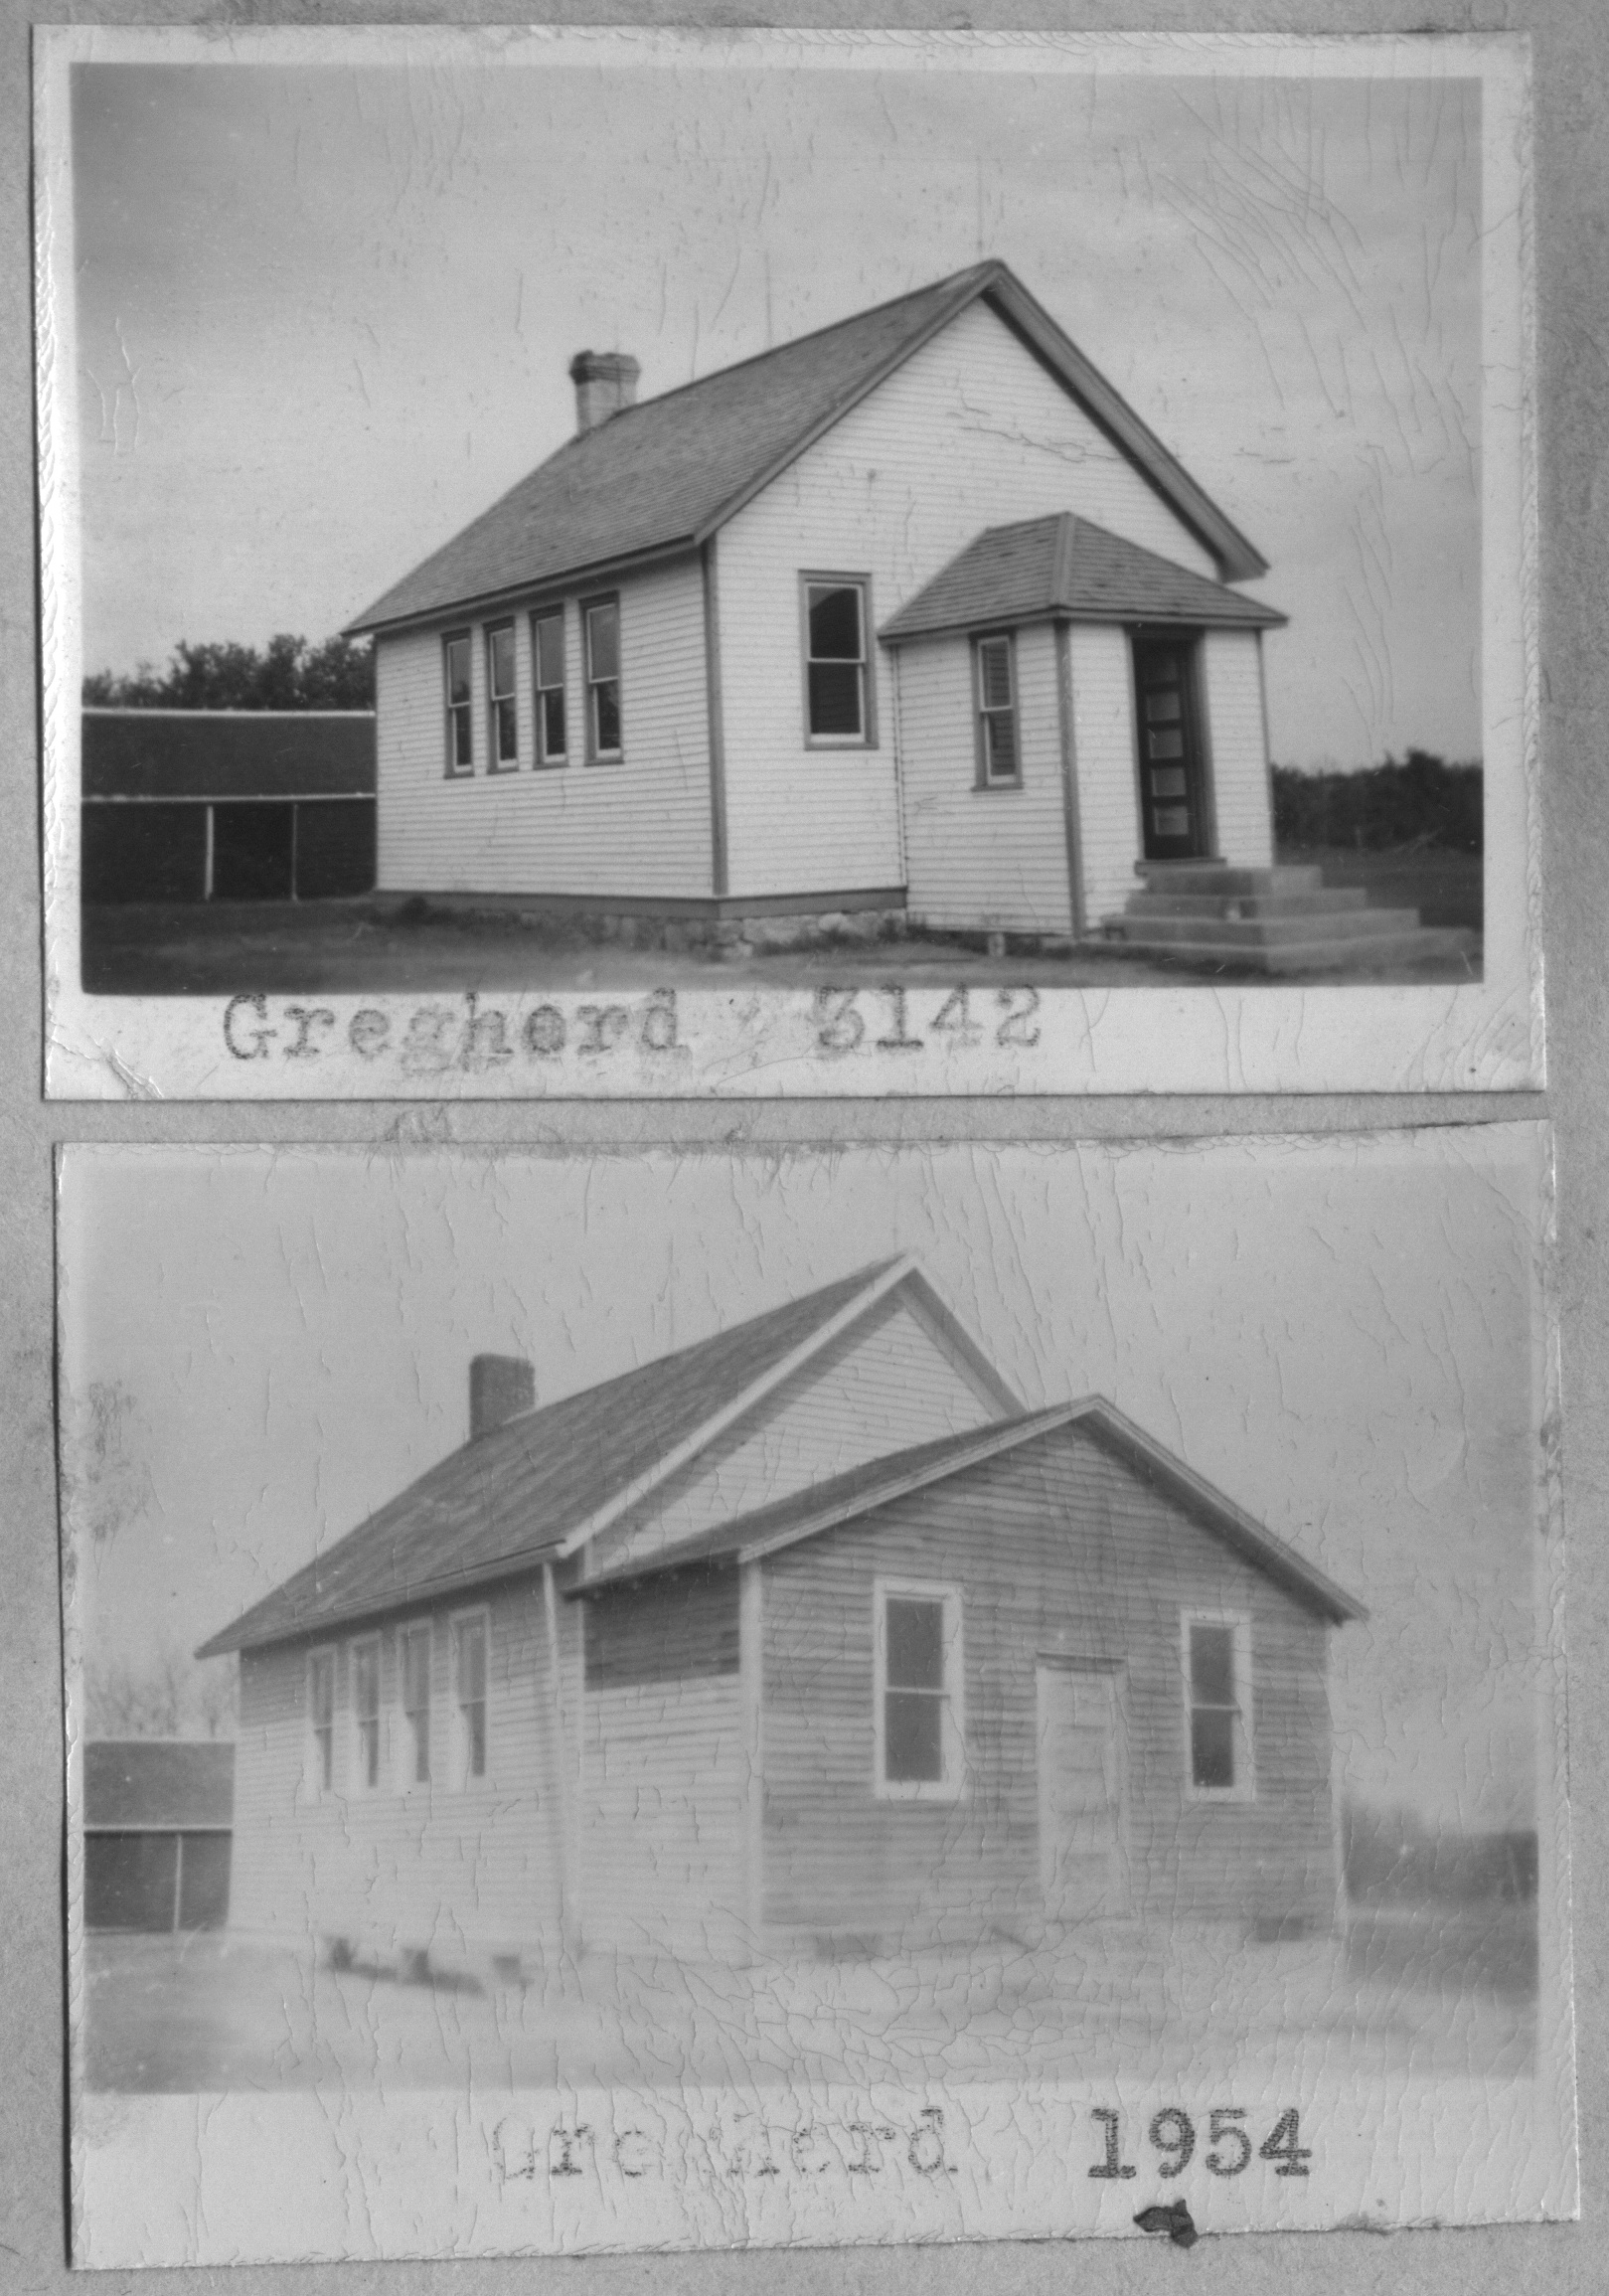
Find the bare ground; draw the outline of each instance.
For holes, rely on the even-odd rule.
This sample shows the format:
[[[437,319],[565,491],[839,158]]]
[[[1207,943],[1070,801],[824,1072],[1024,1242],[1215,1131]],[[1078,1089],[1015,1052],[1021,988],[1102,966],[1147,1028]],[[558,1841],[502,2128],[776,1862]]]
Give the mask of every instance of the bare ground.
[[[1393,2071],[1517,2078],[1531,2070],[1536,2037],[1530,1908],[1499,1932],[1437,1937],[1400,1922],[1382,1942],[1379,1920],[1366,1918],[1347,1935],[1265,1945],[1197,1939],[1081,1937],[1055,1953],[1002,1945],[888,1961],[765,1964],[749,1969],[589,1956],[524,1983],[493,1985],[317,1966],[311,1949],[206,1933],[177,1938],[93,1935],[87,1939],[87,2085],[91,2090],[192,2092],[360,2085],[525,2087],[568,2083],[754,2083],[1157,2075],[1233,2064],[1248,2051],[1365,2076]]]

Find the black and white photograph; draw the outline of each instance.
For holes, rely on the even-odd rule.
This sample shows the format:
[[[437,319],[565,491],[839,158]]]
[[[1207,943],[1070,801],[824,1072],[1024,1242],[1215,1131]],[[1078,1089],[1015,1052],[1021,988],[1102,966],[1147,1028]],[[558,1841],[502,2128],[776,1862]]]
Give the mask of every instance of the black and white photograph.
[[[1550,1134],[1519,1124],[1321,1139],[608,1153],[78,1145],[60,1157],[61,1468],[67,1576],[75,2259],[98,2266],[970,2238],[1204,2231],[1525,2220],[1573,2213],[1575,2164],[1551,1326],[1542,1273],[1551,1218]]]
[[[375,1097],[1513,1088],[1542,1078],[1534,863],[1527,53],[1518,41],[345,29],[53,31],[39,42],[40,393],[51,1092],[70,1097]]]

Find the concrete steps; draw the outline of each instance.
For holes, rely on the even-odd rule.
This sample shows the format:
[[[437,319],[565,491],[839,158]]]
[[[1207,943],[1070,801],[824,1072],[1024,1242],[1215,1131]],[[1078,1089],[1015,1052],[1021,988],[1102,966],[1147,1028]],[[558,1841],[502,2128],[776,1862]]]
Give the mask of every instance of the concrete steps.
[[[1192,967],[1279,975],[1336,970],[1367,970],[1469,955],[1475,938],[1465,931],[1423,927],[1415,909],[1371,907],[1364,889],[1326,887],[1320,866],[1277,866],[1260,870],[1201,862],[1139,865],[1144,887],[1130,896],[1122,912],[1102,918],[1102,942]]]

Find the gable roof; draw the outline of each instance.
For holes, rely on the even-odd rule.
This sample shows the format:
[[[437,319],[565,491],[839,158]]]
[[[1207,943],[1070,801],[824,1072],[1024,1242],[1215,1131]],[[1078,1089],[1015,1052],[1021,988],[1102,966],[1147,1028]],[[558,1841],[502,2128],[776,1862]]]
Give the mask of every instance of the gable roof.
[[[996,1456],[1075,1424],[1133,1469],[1143,1480],[1171,1496],[1194,1520],[1315,1614],[1334,1624],[1365,1618],[1368,1610],[1314,1564],[1188,1467],[1103,1397],[1088,1398],[1017,1416],[882,1458],[655,1555],[620,1563],[567,1590],[570,1599],[590,1599],[618,1587],[689,1568],[706,1568],[750,1561],[861,1518],[911,1492],[962,1473]]]
[[[513,1418],[455,1451],[200,1648],[200,1658],[306,1636],[561,1559],[627,1511],[894,1291],[908,1290],[1004,1410],[1016,1408],[1016,1399],[906,1256],[883,1262],[609,1381]]]
[[[1285,615],[1138,546],[1076,515],[1065,512],[984,530],[879,630],[886,644],[985,625],[1053,619],[1262,628],[1282,625]]]
[[[277,712],[87,708],[81,722],[81,795],[86,800],[253,796],[374,795],[376,788],[376,720],[374,712]]]
[[[226,1831],[233,1825],[235,1749],[234,1741],[186,1741],[162,1739],[86,1740],[83,1751],[83,1824],[86,1831]]]
[[[569,441],[347,625],[352,634],[479,606],[516,593],[691,549],[705,542],[821,435],[971,303],[982,299],[1003,319],[1205,546],[1227,580],[1266,574],[1261,557],[1005,265],[995,260],[982,263],[618,412]]]

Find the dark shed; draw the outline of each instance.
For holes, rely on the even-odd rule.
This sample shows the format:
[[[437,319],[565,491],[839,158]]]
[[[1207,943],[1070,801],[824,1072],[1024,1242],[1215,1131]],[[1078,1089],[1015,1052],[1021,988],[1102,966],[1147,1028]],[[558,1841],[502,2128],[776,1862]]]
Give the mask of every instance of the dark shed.
[[[82,897],[88,902],[316,899],[364,894],[374,887],[376,840],[376,720],[370,712],[243,712],[138,709],[86,709],[82,715]]]
[[[83,1750],[84,1917],[87,1928],[160,1931],[222,1927],[228,1917],[236,1751],[233,1741],[89,1740]]]

